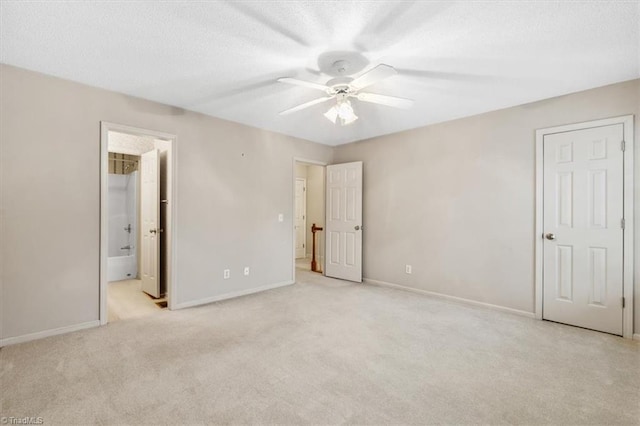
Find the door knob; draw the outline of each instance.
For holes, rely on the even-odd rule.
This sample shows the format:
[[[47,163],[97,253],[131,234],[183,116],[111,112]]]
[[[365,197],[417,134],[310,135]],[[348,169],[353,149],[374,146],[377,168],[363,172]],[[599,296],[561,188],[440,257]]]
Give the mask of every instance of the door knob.
[[[555,240],[556,238],[555,234],[551,233],[547,233],[546,235],[545,233],[545,238],[549,240]]]
[[[360,226],[356,225],[354,228],[356,231],[359,230],[360,230]]]
[[[155,229],[150,229],[149,232],[153,234],[156,234],[157,230]]]

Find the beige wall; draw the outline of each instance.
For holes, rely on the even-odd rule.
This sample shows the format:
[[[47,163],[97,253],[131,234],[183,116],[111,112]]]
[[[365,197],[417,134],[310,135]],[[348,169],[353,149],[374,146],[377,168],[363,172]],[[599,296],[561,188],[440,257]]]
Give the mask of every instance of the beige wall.
[[[307,177],[307,166],[303,164],[298,163],[297,162],[295,166],[296,174],[296,178],[302,178],[306,179]]]
[[[360,160],[364,161],[364,277],[529,312],[534,310],[535,129],[636,113],[635,133],[636,143],[640,132],[640,79],[583,92],[337,147],[334,153],[335,163]],[[636,242],[640,234],[640,146],[635,156]],[[640,250],[636,249],[635,274],[635,305],[640,308]],[[414,266],[412,275],[405,274],[405,263]],[[640,330],[640,316],[636,314],[635,331]]]
[[[329,147],[59,79],[5,65],[0,65],[0,152],[1,250],[2,272],[0,314],[0,337],[4,339],[98,320],[100,120],[179,135],[176,145],[178,190],[177,223],[177,258],[178,282],[177,303],[182,304],[291,280],[291,249],[293,242],[291,175],[294,156],[329,162],[333,153]],[[222,280],[222,270],[231,268],[231,279]],[[251,275],[246,277],[241,273],[244,266],[251,266]],[[284,213],[284,223],[278,223],[278,213]]]

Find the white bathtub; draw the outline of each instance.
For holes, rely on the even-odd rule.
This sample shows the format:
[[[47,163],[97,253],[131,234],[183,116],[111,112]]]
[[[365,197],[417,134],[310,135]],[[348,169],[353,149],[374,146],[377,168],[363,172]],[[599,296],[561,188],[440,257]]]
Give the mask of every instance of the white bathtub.
[[[136,255],[130,255],[126,256],[109,257],[107,264],[107,280],[110,282],[131,279],[135,279],[137,275]]]

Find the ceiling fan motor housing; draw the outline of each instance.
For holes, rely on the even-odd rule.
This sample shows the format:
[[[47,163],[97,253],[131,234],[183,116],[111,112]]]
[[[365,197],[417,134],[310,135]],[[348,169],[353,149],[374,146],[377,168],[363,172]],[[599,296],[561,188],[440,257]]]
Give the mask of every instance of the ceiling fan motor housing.
[[[354,91],[349,85],[354,79],[350,77],[338,77],[328,81],[326,85],[330,88],[327,91],[329,95],[334,95],[342,93],[350,93]]]
[[[336,95],[337,103],[339,104],[345,101],[346,101],[349,96],[349,93],[347,92],[338,92]]]
[[[320,55],[317,62],[320,72],[336,77],[347,76],[356,74],[363,70],[369,63],[368,59],[364,55],[359,52],[349,51],[329,51]]]

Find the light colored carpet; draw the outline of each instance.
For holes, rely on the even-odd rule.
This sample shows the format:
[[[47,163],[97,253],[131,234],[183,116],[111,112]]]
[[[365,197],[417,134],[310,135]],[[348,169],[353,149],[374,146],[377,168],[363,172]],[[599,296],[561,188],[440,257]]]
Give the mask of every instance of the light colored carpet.
[[[141,290],[141,280],[125,280],[121,281],[113,282],[108,283],[107,292],[108,322],[112,322],[124,319],[138,318],[152,314],[158,313],[161,309],[152,298]]]
[[[42,416],[46,424],[341,424],[508,424],[638,424],[640,417],[640,344],[618,337],[454,303],[393,289],[342,282],[298,269],[296,285],[200,307],[117,322],[106,326],[3,348],[0,352],[2,416]]]
[[[306,257],[304,258],[299,258],[295,260],[296,268],[299,269],[309,271],[311,270],[311,258]]]

